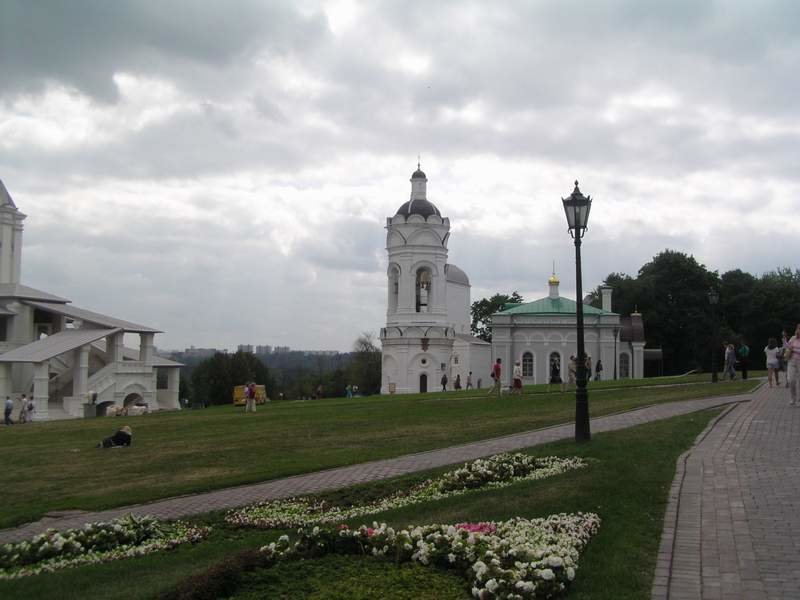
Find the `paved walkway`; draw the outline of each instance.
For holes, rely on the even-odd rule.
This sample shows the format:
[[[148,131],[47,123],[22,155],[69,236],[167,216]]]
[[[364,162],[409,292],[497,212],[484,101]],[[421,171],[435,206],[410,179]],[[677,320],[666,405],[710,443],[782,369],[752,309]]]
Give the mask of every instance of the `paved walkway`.
[[[87,522],[113,519],[132,513],[138,515],[148,514],[166,519],[171,519],[238,507],[258,501],[326,491],[366,482],[380,480],[471,460],[503,452],[517,450],[573,437],[575,425],[571,423],[447,448],[290,477],[253,485],[243,486],[92,513],[77,511],[52,514],[39,521],[11,529],[0,530],[0,544],[29,538],[50,527],[62,530],[80,526]],[[635,410],[591,419],[591,428],[593,433],[617,430],[718,406],[728,405],[749,400],[753,395],[730,396],[684,401],[650,406]]]
[[[788,390],[784,387],[771,389],[765,385],[754,394],[752,401],[732,407],[704,432],[691,450],[681,458],[671,492],[652,593],[652,600],[748,600],[800,598],[800,426],[800,407],[788,406]]]

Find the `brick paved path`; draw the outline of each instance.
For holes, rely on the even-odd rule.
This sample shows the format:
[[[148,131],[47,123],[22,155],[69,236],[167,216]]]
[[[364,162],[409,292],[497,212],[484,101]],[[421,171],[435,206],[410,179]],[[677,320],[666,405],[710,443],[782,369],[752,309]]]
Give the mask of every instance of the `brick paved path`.
[[[681,599],[726,600],[800,599],[800,426],[800,407],[788,406],[788,389],[763,386],[753,396],[753,401],[732,407],[701,435],[694,448],[682,457],[671,493],[652,593],[652,600]]]
[[[502,452],[522,449],[574,436],[574,423],[542,429],[436,450],[306,474],[262,483],[225,489],[92,513],[77,511],[55,514],[17,528],[0,530],[0,544],[29,538],[49,528],[64,529],[80,526],[87,522],[112,519],[132,513],[139,515],[147,514],[166,519],[171,519],[232,508],[267,499],[276,499],[335,489],[366,482],[380,480],[470,460]],[[592,433],[617,430],[710,408],[749,400],[752,395],[737,395],[653,405],[632,411],[591,419]]]

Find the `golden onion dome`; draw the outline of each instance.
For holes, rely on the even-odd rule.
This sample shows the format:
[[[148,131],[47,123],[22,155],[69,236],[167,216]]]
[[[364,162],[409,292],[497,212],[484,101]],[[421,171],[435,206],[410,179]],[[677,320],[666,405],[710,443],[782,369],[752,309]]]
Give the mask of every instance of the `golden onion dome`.
[[[560,282],[557,276],[554,273],[549,277],[548,282],[551,285],[558,285]]]

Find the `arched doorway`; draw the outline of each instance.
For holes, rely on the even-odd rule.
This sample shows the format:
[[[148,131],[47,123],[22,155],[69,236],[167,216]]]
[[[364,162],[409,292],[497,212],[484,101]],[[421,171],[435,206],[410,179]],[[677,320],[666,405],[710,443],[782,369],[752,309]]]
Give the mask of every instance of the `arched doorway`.
[[[96,416],[105,416],[107,413],[109,407],[115,406],[115,403],[112,401],[101,402],[101,403],[97,404]]]
[[[125,398],[123,402],[123,407],[127,408],[132,405],[137,404],[143,404],[143,398],[140,394],[136,393],[129,393]]]
[[[428,391],[427,388],[427,374],[423,373],[421,373],[419,379],[419,389],[420,393],[425,393]]]

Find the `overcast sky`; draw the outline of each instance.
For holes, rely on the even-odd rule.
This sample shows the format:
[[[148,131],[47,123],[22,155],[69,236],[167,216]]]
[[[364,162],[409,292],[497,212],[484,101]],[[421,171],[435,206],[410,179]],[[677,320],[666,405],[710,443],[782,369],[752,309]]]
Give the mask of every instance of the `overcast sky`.
[[[800,12],[795,1],[728,2],[631,0],[526,2],[330,1],[70,0],[0,0],[0,176],[26,219],[22,282],[71,299],[77,305],[165,330],[155,340],[160,349],[194,346],[234,347],[240,343],[287,345],[297,349],[348,349],[361,331],[376,331],[384,324],[386,291],[385,221],[408,198],[418,153],[428,178],[428,196],[451,221],[450,261],[469,273],[473,300],[516,289],[529,301],[545,295],[553,260],[565,295],[575,295],[574,253],[560,202],[576,181],[595,200],[584,244],[584,289],[593,289],[611,272],[636,273],[653,255],[666,248],[684,251],[719,273],[738,267],[757,275],[781,266],[796,267],[800,249],[797,227],[800,153]]]

